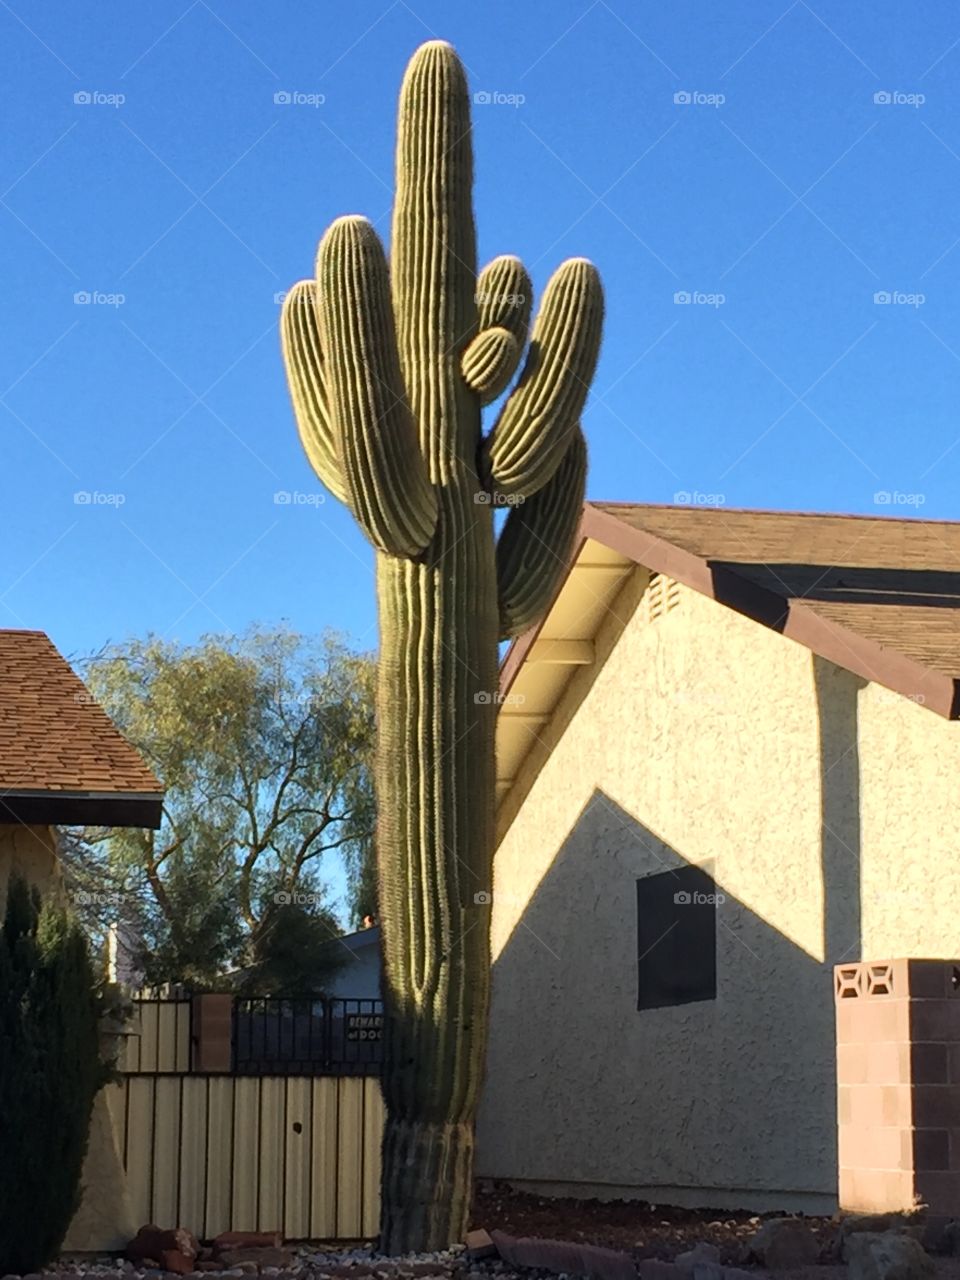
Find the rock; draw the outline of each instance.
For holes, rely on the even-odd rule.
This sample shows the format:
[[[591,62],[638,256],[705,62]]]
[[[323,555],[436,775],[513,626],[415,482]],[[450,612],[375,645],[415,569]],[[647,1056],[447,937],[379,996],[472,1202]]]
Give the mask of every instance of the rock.
[[[925,1280],[934,1270],[933,1261],[913,1236],[894,1231],[880,1233],[858,1232],[850,1236],[847,1247],[850,1280]]]
[[[217,1257],[225,1266],[242,1268],[244,1264],[253,1263],[256,1270],[265,1265],[283,1267],[292,1265],[294,1261],[293,1250],[276,1247],[234,1247],[230,1248],[218,1247]]]
[[[920,1242],[928,1251],[949,1256],[960,1256],[960,1221],[952,1220],[935,1219],[927,1222],[920,1235]]]
[[[848,1241],[855,1235],[863,1233],[880,1234],[888,1232],[895,1232],[912,1235],[919,1239],[923,1232],[923,1222],[919,1215],[902,1212],[875,1213],[853,1213],[844,1215],[840,1221],[838,1243],[840,1256],[843,1261],[848,1261],[847,1252]]]
[[[758,1280],[758,1274],[755,1272],[751,1272],[732,1266],[725,1266],[723,1269],[723,1280]]]
[[[569,1276],[585,1276],[597,1280],[637,1280],[637,1267],[631,1256],[625,1253],[592,1245],[528,1237],[512,1237],[501,1231],[493,1231],[491,1236],[501,1258],[513,1267],[531,1267]]]
[[[195,1262],[194,1256],[177,1249],[169,1249],[161,1251],[159,1262],[162,1268],[169,1273],[182,1276],[190,1274],[194,1270]]]
[[[745,1250],[745,1260],[753,1260],[773,1270],[790,1269],[814,1264],[818,1261],[819,1249],[817,1241],[808,1225],[800,1218],[782,1217],[767,1220],[747,1243]]]
[[[489,1233],[483,1229],[476,1229],[467,1233],[464,1242],[467,1255],[472,1261],[497,1256],[497,1249]]]
[[[720,1251],[716,1246],[706,1242],[699,1242],[690,1249],[677,1255],[675,1259],[676,1264],[686,1271],[692,1271],[696,1266],[704,1264],[717,1264],[720,1260]]]
[[[217,1250],[228,1249],[253,1248],[279,1248],[282,1242],[282,1237],[280,1231],[255,1232],[251,1231],[241,1232],[224,1232],[215,1237],[213,1244]]]
[[[181,1227],[173,1229],[162,1229],[153,1224],[140,1227],[134,1238],[128,1244],[124,1252],[127,1259],[141,1266],[148,1262],[154,1262],[172,1271],[173,1267],[167,1267],[162,1258],[165,1253],[177,1253],[192,1262],[198,1255],[199,1245],[195,1237],[187,1230]],[[193,1269],[192,1265],[186,1268],[186,1272],[178,1271],[177,1274],[184,1274]]]
[[[654,1258],[644,1258],[637,1263],[637,1268],[640,1280],[684,1280],[686,1273],[674,1263],[664,1261]]]

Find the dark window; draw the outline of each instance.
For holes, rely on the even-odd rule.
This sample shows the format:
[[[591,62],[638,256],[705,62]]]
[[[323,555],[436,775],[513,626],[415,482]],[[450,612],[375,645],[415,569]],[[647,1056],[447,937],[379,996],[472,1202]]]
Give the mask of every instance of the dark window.
[[[689,866],[639,879],[637,885],[638,959],[638,1010],[665,1007],[716,998],[716,892],[713,878],[699,867]]]

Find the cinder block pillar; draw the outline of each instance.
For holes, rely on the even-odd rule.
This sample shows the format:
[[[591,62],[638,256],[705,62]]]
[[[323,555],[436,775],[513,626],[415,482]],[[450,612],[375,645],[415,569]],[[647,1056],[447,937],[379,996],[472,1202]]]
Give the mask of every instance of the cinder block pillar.
[[[229,1073],[232,1069],[232,1021],[233,997],[228,994],[203,994],[193,996],[191,1006],[192,1071],[206,1073]]]
[[[932,1217],[960,1217],[960,961],[908,959],[835,966],[839,1148],[839,1196],[842,1209],[870,1212],[897,1211],[926,1203]]]

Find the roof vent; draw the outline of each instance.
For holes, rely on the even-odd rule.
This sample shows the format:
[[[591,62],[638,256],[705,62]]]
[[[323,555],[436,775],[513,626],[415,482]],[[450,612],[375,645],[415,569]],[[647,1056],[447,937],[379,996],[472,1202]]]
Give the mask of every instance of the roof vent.
[[[659,573],[651,573],[646,593],[648,621],[653,622],[666,613],[678,606],[680,602],[680,584],[674,580]]]

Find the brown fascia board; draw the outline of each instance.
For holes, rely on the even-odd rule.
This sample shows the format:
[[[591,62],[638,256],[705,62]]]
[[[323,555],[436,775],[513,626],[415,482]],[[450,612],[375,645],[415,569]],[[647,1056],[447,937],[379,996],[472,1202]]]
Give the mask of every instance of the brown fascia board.
[[[129,827],[158,830],[162,820],[163,793],[152,794],[0,790],[0,824],[14,823],[24,825]]]
[[[671,578],[810,649],[819,656],[871,682],[875,682],[921,704],[947,719],[960,719],[960,682],[950,676],[937,672],[895,650],[889,649],[824,617],[798,601],[792,601],[745,579],[740,575],[630,524],[585,502],[579,531],[577,555],[587,537],[658,573]],[[539,628],[519,637],[507,654],[501,670],[501,692],[507,692],[538,633]]]

